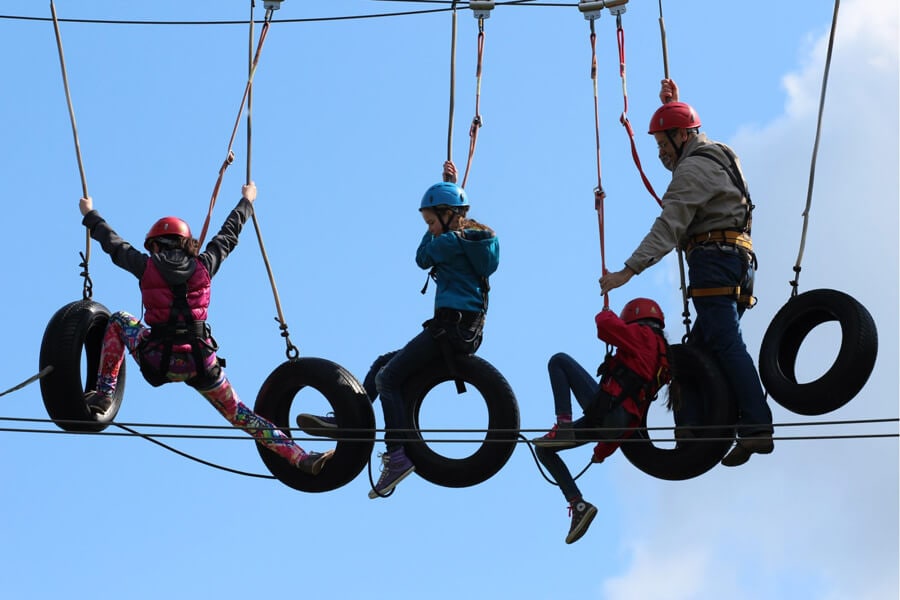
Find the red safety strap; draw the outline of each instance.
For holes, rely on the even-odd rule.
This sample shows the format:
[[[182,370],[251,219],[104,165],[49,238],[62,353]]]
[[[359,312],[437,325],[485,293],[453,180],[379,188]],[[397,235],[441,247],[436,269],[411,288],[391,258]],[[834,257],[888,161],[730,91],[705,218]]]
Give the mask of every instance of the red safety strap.
[[[630,141],[632,156],[635,164],[646,188],[661,207],[662,202],[654,190],[648,178],[642,168],[641,162],[638,154],[634,137],[634,132],[627,115],[628,107],[628,102],[626,80],[625,39],[624,30],[622,24],[621,14],[616,15],[617,27],[617,36],[619,59],[619,70],[622,83],[623,101],[624,102],[623,111],[620,117],[620,121],[627,131]]]
[[[476,87],[475,112],[469,132],[470,142],[466,166],[462,180],[461,187],[465,188],[470,168],[472,163],[477,141],[478,132],[482,125],[482,119],[480,113],[480,98],[483,63],[484,39],[484,19],[479,17],[478,24],[477,58],[476,75]]]

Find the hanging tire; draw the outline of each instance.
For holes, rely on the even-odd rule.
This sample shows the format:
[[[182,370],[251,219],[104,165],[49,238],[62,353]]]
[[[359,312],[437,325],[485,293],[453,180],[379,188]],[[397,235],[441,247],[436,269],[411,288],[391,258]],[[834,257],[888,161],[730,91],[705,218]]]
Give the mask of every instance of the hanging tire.
[[[621,448],[623,453],[634,466],[653,477],[675,481],[696,477],[710,470],[722,459],[732,444],[737,416],[737,405],[726,380],[713,356],[695,345],[674,344],[670,346],[669,357],[673,381],[669,384],[679,386],[683,402],[695,402],[703,406],[701,427],[694,430],[695,438],[688,441],[679,441],[676,447],[668,449],[655,446],[647,429],[638,429],[629,440],[622,443]],[[651,404],[650,410],[667,410],[661,400]],[[673,437],[670,429],[661,434],[669,439]],[[647,428],[646,415],[640,427]]]
[[[339,428],[345,431],[345,436],[338,437],[334,454],[319,474],[315,476],[304,473],[264,446],[257,444],[258,452],[270,472],[284,484],[301,491],[310,492],[321,492],[333,490],[353,480],[368,462],[373,449],[375,422],[371,405],[361,385],[351,373],[336,363],[324,359],[307,357],[284,362],[273,371],[263,383],[254,406],[255,412],[271,421],[289,435],[292,427],[290,415],[295,396],[306,386],[320,393],[329,403]]]
[[[769,395],[784,408],[801,415],[816,416],[836,410],[854,398],[864,386],[873,370],[877,354],[877,330],[872,316],[858,301],[843,292],[827,289],[816,289],[794,296],[780,309],[767,329],[761,345],[759,358],[760,378]],[[840,324],[842,339],[836,360],[824,375],[814,381],[802,384],[797,382],[795,370],[799,349],[807,335],[817,326],[834,320]]]
[[[423,438],[419,426],[422,406],[430,392],[441,383],[453,381],[446,363],[442,360],[433,362],[410,379],[403,387],[403,395],[413,431],[405,434],[407,441],[405,445],[406,454],[415,465],[417,474],[431,483],[448,487],[466,487],[478,484],[490,478],[504,466],[515,450],[520,424],[518,405],[514,393],[505,378],[488,362],[476,356],[457,356],[455,365],[459,378],[471,386],[467,393],[479,392],[487,406],[488,418],[487,431],[482,440],[478,449],[468,457],[456,459],[443,456],[434,451]],[[453,390],[448,401],[452,402],[457,392]],[[431,401],[435,400],[433,393]]]
[[[88,408],[83,399],[84,392],[95,389],[102,341],[110,314],[107,307],[88,299],[68,303],[54,314],[46,327],[41,344],[39,359],[41,369],[51,365],[53,370],[39,381],[44,405],[51,419],[63,430],[75,432],[99,432],[104,430],[114,419],[121,405],[125,387],[126,366],[124,360],[121,367],[111,408],[102,416],[95,415]],[[86,373],[82,379],[82,351],[85,357]]]

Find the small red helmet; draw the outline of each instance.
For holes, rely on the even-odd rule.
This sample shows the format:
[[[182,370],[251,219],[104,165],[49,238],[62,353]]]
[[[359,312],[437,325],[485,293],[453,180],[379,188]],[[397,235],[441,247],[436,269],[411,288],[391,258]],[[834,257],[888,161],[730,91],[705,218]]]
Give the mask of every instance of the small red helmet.
[[[683,128],[687,129],[698,128],[701,126],[701,121],[695,110],[688,104],[680,102],[669,102],[656,110],[651,119],[648,133],[652,134],[669,130]]]
[[[162,236],[172,236],[190,239],[192,237],[190,229],[187,223],[181,219],[176,217],[165,217],[160,219],[151,227],[146,236],[144,246],[149,250],[149,243],[151,239]]]
[[[635,298],[627,303],[623,308],[620,316],[625,323],[630,323],[641,320],[648,319],[652,319],[657,321],[661,327],[665,327],[664,315],[658,304],[653,300],[646,298]]]

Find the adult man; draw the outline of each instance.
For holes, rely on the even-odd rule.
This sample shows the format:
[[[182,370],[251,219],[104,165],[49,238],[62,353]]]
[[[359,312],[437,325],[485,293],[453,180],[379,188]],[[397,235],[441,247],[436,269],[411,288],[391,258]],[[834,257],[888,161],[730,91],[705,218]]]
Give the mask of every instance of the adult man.
[[[700,118],[691,106],[678,101],[678,87],[671,79],[662,80],[660,99],[664,103],[653,115],[648,132],[656,139],[662,164],[674,174],[662,200],[662,212],[622,270],[604,275],[599,281],[603,295],[624,284],[676,247],[686,251],[691,294],[697,315],[691,338],[711,351],[718,359],[736,397],[739,409],[738,442],[721,463],[727,466],[737,466],[746,462],[753,453],[772,453],[772,418],[757,371],[742,339],[739,320],[747,307],[751,306],[755,263],[750,233],[752,207],[738,159],[731,149],[699,132]]]

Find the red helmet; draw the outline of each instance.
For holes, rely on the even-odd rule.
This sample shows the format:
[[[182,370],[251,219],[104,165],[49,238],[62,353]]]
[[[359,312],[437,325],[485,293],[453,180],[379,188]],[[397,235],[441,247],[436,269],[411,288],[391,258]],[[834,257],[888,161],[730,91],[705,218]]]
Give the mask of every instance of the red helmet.
[[[655,301],[645,298],[635,298],[627,303],[623,308],[620,316],[626,323],[630,323],[645,319],[652,319],[657,321],[661,327],[665,327],[664,315],[659,306]]]
[[[669,102],[656,110],[651,119],[648,133],[653,134],[653,133],[682,128],[689,129],[701,127],[701,121],[695,110],[688,104],[680,102]]]
[[[145,248],[149,249],[149,243],[151,239],[162,236],[175,236],[189,239],[192,237],[190,229],[187,223],[181,219],[176,217],[164,217],[152,225],[145,238]]]

